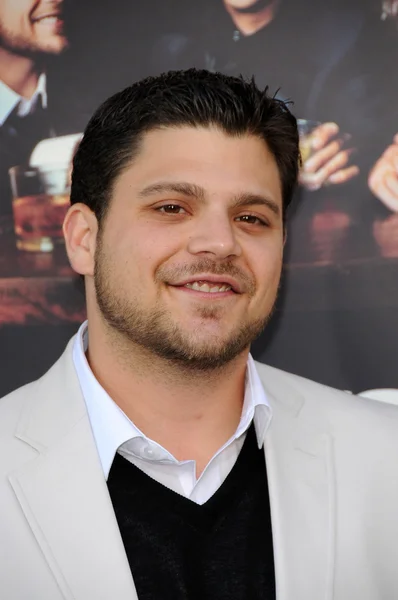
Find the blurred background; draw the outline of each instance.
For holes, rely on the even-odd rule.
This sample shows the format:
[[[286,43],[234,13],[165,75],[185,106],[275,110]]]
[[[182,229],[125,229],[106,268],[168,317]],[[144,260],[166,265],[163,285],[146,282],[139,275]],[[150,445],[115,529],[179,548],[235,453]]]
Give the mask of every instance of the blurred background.
[[[60,353],[85,316],[83,287],[68,265],[60,227],[69,203],[70,162],[90,115],[104,99],[138,79],[172,69],[195,67],[255,78],[258,85],[289,102],[299,124],[303,162],[297,194],[290,213],[283,280],[277,309],[269,326],[253,347],[254,358],[305,377],[357,393],[371,388],[398,388],[397,348],[398,328],[398,82],[395,71],[398,55],[398,0],[363,0],[159,0],[0,0],[0,396],[44,373]]]

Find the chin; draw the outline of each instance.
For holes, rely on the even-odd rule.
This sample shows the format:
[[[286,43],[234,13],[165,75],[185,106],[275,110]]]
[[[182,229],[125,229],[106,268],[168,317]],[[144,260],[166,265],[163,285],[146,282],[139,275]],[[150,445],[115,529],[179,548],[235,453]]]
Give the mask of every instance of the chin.
[[[44,54],[50,54],[54,55],[61,54],[68,46],[68,41],[64,38],[57,38],[53,40],[45,40],[40,44],[38,46],[37,50]]]

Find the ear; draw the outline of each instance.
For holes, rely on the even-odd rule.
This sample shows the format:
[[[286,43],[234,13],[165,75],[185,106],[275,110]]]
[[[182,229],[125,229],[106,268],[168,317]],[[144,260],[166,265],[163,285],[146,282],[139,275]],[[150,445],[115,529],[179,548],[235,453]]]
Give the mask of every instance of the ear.
[[[71,265],[75,272],[79,274],[93,276],[94,270],[94,258],[98,228],[98,223],[95,215],[85,204],[77,203],[70,207],[63,223],[63,230],[68,257]]]

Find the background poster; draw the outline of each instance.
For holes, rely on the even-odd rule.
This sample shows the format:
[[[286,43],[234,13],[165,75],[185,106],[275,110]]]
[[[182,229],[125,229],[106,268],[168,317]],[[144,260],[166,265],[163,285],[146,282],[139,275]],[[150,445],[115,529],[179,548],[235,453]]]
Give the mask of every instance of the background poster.
[[[398,55],[398,2],[377,0],[203,0],[107,0],[99,2],[70,0],[0,0],[0,396],[39,376],[54,362],[84,318],[84,297],[81,283],[69,268],[60,234],[60,224],[67,205],[70,158],[91,113],[106,97],[142,77],[167,70],[195,67],[254,77],[259,85],[294,103],[291,108],[300,121],[304,165],[290,220],[282,286],[276,312],[269,326],[252,348],[255,359],[354,393],[373,388],[398,388],[397,348],[398,318],[398,84],[395,74]]]

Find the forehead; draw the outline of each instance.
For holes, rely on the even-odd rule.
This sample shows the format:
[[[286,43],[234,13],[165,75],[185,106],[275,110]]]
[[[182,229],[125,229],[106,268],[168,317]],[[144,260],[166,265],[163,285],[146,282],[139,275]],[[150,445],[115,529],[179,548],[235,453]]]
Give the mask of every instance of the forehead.
[[[166,181],[189,181],[202,187],[208,192],[233,194],[237,191],[258,194],[267,194],[280,204],[282,203],[281,181],[276,161],[264,140],[252,135],[231,136],[216,128],[169,127],[150,131],[145,134],[138,153],[116,183],[115,192],[119,186],[125,185],[138,189],[159,180]]]

